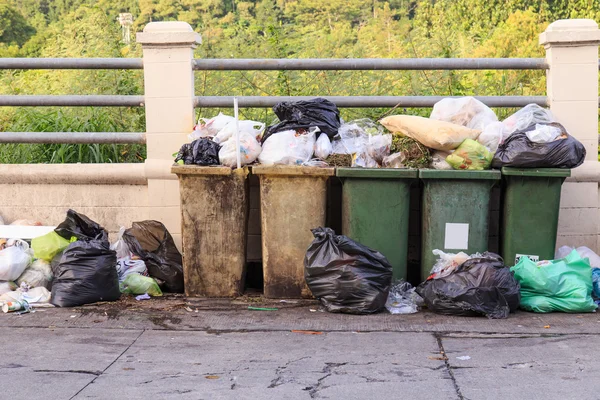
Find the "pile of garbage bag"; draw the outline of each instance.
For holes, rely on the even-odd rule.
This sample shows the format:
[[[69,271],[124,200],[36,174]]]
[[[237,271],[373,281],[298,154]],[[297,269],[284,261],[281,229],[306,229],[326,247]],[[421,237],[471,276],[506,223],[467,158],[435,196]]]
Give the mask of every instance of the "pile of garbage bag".
[[[34,307],[48,306],[69,307],[104,301],[117,301],[122,294],[161,296],[163,292],[183,292],[183,275],[182,258],[166,228],[158,221],[135,222],[130,229],[121,228],[117,241],[111,245],[108,239],[108,232],[100,225],[86,216],[69,209],[64,221],[48,234],[32,239],[30,246],[26,240],[2,240],[3,247],[0,251],[0,306],[8,305],[5,311],[29,312]]]

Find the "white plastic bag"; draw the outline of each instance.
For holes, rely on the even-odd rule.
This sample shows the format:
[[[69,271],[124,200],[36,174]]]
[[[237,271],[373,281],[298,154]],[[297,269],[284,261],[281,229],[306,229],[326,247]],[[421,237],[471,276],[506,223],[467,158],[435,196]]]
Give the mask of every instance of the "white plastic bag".
[[[562,133],[561,129],[557,127],[549,125],[544,125],[536,124],[535,130],[527,131],[526,135],[530,141],[537,143],[548,143],[553,141],[557,139]]]
[[[129,247],[123,238],[124,233],[126,229],[125,227],[120,227],[117,241],[110,246],[110,249],[116,252],[117,259],[119,259],[131,257],[131,253]]]
[[[432,119],[444,121],[467,127],[471,129],[482,130],[492,122],[499,121],[494,111],[478,100],[473,97],[462,97],[460,98],[446,98],[441,100],[434,105],[430,118]]]
[[[504,126],[502,122],[497,121],[489,124],[484,128],[482,132],[479,136],[477,140],[480,144],[484,145],[490,152],[495,153],[499,146],[502,141],[503,136],[503,132]]]
[[[0,284],[0,295],[4,294],[8,292],[16,290],[18,287],[14,282],[8,281],[1,281]]]
[[[466,261],[472,257],[462,251],[456,254],[452,253],[445,253],[438,249],[432,251],[434,255],[438,256],[436,263],[431,270],[430,275],[433,275],[433,279],[437,279],[445,277],[449,275],[456,270],[456,268]]]
[[[431,167],[438,170],[452,170],[453,168],[446,160],[446,158],[452,153],[440,151],[437,151],[433,152],[432,157]]]
[[[23,288],[19,288],[14,291],[3,293],[5,294],[0,295],[0,304],[4,304],[6,302],[16,301],[20,302],[25,301],[30,305],[44,305],[50,302],[51,294],[45,287],[37,287],[29,289]]]
[[[315,130],[311,130],[305,134],[297,134],[295,130],[291,130],[279,132],[272,135],[264,142],[262,151],[258,158],[260,163],[264,165],[301,165],[312,158],[314,151],[314,146],[316,141],[315,136]]]
[[[200,118],[192,133],[187,137],[192,141],[204,137],[213,137],[217,135],[230,121],[236,121],[234,117],[229,116],[219,113],[218,115],[210,119]]]
[[[240,133],[240,154],[241,166],[246,165],[255,161],[261,153],[262,149],[259,142],[256,139],[254,135],[252,135],[246,131]],[[237,167],[237,142],[235,137],[231,137],[223,143],[219,153],[219,159],[222,165],[233,168]]]
[[[370,135],[368,140],[367,151],[368,155],[374,160],[375,160],[378,165],[382,164],[384,158],[390,155],[390,151],[392,142],[392,134],[385,134],[383,135]]]
[[[38,259],[32,263],[30,267],[28,267],[18,279],[16,283],[20,286],[26,285],[32,288],[37,287],[44,287],[50,289],[50,285],[53,278],[53,275],[50,263],[44,260]]]
[[[119,279],[119,283],[122,283],[128,275],[136,273],[145,276],[149,276],[145,262],[142,260],[133,260],[129,258],[118,260],[116,268],[118,273]]]
[[[523,108],[502,121],[504,125],[503,137],[503,141],[514,132],[524,130],[534,124],[556,122],[551,112],[548,110],[541,107],[536,104],[529,104]]]
[[[330,140],[327,135],[322,133],[316,141],[315,146],[314,154],[318,159],[324,160],[329,157],[332,152],[332,145]]]
[[[265,124],[260,122],[253,121],[247,120],[240,120],[238,122],[240,137],[241,139],[242,133],[247,133],[255,138],[263,132],[265,128]],[[229,123],[221,130],[217,134],[212,141],[221,144],[231,138],[235,138],[235,134],[236,130],[235,119]]]
[[[32,260],[31,252],[27,243],[19,240],[14,246],[8,247],[0,251],[0,280],[5,281],[13,281],[19,278],[24,271],[30,264]]]

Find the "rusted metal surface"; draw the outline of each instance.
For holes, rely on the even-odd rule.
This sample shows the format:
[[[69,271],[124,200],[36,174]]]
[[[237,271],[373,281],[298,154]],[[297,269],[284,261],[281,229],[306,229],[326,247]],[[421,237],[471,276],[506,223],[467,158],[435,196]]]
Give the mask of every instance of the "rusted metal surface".
[[[217,174],[222,169],[210,167],[186,167],[173,167],[173,172],[179,175],[180,182],[182,225],[182,233],[185,291],[186,296],[227,297],[235,297],[243,292],[245,274],[246,238],[248,211],[248,192],[247,169],[235,170],[226,174]]]
[[[311,229],[325,225],[326,219],[326,190],[328,177],[323,175],[281,175],[275,166],[273,174],[269,174],[267,168],[262,169],[259,176],[260,180],[262,238],[264,289],[264,295],[268,298],[287,298],[312,297],[305,282],[304,275],[304,259],[306,250],[313,239]]]

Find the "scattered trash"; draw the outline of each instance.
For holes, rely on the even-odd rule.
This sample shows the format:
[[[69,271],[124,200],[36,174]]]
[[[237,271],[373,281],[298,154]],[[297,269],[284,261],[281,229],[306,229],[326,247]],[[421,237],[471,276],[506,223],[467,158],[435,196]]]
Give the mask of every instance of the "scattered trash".
[[[285,303],[296,304],[299,302],[295,300],[286,300],[284,299],[279,301],[281,303]]]
[[[442,356],[428,356],[427,358],[431,360],[441,361],[445,361],[449,359],[444,355],[440,355]]]
[[[447,151],[456,149],[465,139],[475,139],[480,135],[481,131],[450,123],[417,116],[401,115],[395,115],[384,118],[379,122],[393,133],[398,133],[412,138],[418,141],[427,147],[437,150]]]
[[[423,299],[417,294],[414,287],[410,283],[400,280],[391,286],[385,306],[391,314],[410,314],[418,312],[420,306],[424,305]]]
[[[278,308],[259,307],[248,306],[248,310],[259,311],[278,311]]]
[[[138,301],[147,300],[151,299],[151,296],[147,293],[136,296],[135,299]]]
[[[549,329],[552,327],[550,325],[546,325],[545,324],[544,329]]]
[[[221,146],[208,138],[201,138],[193,141],[193,142],[184,144],[176,155],[175,162],[180,164],[189,165],[197,165],[202,166],[219,165],[219,158],[218,156]]]
[[[584,162],[586,151],[584,145],[567,133],[564,127],[557,123],[553,123],[552,126],[559,127],[562,133],[559,138],[549,143],[535,143],[528,139],[527,134],[528,131],[535,129],[535,125],[510,135],[498,149],[493,158],[492,167],[497,168],[506,167],[533,168],[576,168]]]
[[[291,330],[292,333],[306,334],[309,335],[321,335],[324,333],[320,331],[301,330]]]
[[[218,379],[221,377],[214,375],[209,375],[205,376],[206,379],[210,379],[213,380]]]
[[[70,318],[75,318],[78,316],[76,315],[71,315]]]
[[[484,170],[489,169],[494,155],[483,145],[472,139],[466,139],[455,151],[446,158],[446,162],[455,169],[460,170]]]
[[[185,309],[185,310],[189,312],[193,312],[193,310],[188,306],[187,306],[183,308]]]
[[[309,309],[310,312],[317,312],[317,310],[315,309]]]
[[[338,235],[330,228],[316,228],[311,231],[315,238],[308,248],[304,262],[305,268],[305,280],[313,295],[318,298],[328,312],[337,312],[357,314],[365,314],[377,312],[384,308],[391,284],[392,268],[388,260],[380,253],[352,240],[346,236]]]
[[[131,273],[125,278],[120,286],[121,293],[135,295],[148,294],[151,296],[162,296],[162,292],[158,284],[153,278],[146,276],[141,275],[137,273]]]
[[[144,261],[148,270],[150,276],[158,280],[159,285],[164,281],[164,287],[168,292],[177,293],[182,293],[184,290],[182,256],[175,244],[172,237],[164,225],[158,221],[146,220],[148,221],[134,222],[131,228],[126,230],[123,236],[132,253]]]
[[[472,358],[469,356],[457,356],[459,357],[455,357],[459,360],[464,361],[469,360]]]
[[[432,312],[448,315],[473,316],[484,315],[490,318],[507,318],[510,312],[514,312],[518,308],[520,297],[519,284],[512,275],[510,269],[505,266],[501,257],[494,253],[486,252],[479,257],[468,259],[456,268],[449,275],[435,279],[429,279],[418,286],[416,292],[421,295],[427,306]]]
[[[262,139],[262,144],[274,134],[278,134],[284,131],[303,129],[308,129],[312,127],[316,127],[331,139],[337,134],[341,123],[338,108],[334,103],[322,98],[317,98],[306,101],[288,102],[283,102],[276,104],[272,109],[281,122],[268,127]]]
[[[7,301],[9,302],[5,302],[2,306],[2,311],[5,313],[13,312],[23,310],[29,309],[29,304],[25,301]]]
[[[517,265],[510,269],[521,286],[521,298],[520,307],[524,310],[543,313],[557,311],[573,313],[582,312],[592,312],[598,309],[592,298],[592,276],[590,265],[586,258],[581,258],[577,251],[574,250],[564,258],[557,260],[533,262],[527,257],[521,257]]]

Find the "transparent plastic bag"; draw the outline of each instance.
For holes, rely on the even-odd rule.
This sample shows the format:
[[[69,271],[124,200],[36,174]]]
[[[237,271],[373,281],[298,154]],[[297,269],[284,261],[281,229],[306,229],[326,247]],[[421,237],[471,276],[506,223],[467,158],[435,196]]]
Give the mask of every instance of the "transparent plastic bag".
[[[200,118],[192,133],[187,137],[192,141],[200,138],[207,137],[213,137],[217,135],[226,125],[232,121],[235,121],[235,118],[231,116],[225,115],[223,113],[219,113],[218,115],[210,119]]]
[[[496,152],[501,142],[502,142],[504,126],[502,122],[497,121],[489,124],[483,129],[482,133],[478,137],[477,141],[483,145],[492,153]]]
[[[419,307],[423,306],[424,302],[420,295],[416,292],[414,287],[410,283],[400,280],[392,285],[385,305],[386,309],[392,314],[411,314],[419,311]]]
[[[315,130],[311,130],[305,134],[300,134],[293,130],[274,133],[264,142],[262,151],[258,158],[260,163],[264,165],[300,165],[310,160],[313,156],[315,141]]]
[[[240,133],[240,158],[242,166],[254,162],[259,156],[262,150],[260,144],[256,139],[254,135],[252,135],[246,131]],[[219,159],[222,165],[233,168],[237,167],[237,142],[235,137],[231,137],[223,143],[219,153]]]
[[[433,152],[432,157],[431,167],[438,170],[452,170],[453,168],[446,160],[446,158],[452,153],[440,151],[437,151]]]
[[[546,125],[536,124],[535,129],[530,131],[526,131],[527,138],[531,141],[537,143],[548,143],[553,141],[557,139],[562,133],[561,129],[558,127],[550,125]]]
[[[405,164],[404,164],[406,160],[406,156],[403,152],[398,152],[385,157],[382,162],[382,166],[385,168],[406,168]]]
[[[436,263],[432,268],[430,272],[430,278],[437,279],[445,277],[449,275],[456,270],[457,266],[458,267],[466,261],[472,257],[463,252],[456,253],[446,253],[438,249],[436,249],[431,252],[435,255],[439,257]]]
[[[0,251],[0,281],[15,281],[21,276],[27,267],[31,264],[33,251],[29,250],[29,246],[26,242],[18,240],[14,246],[8,247]]]
[[[320,134],[319,138],[316,140],[314,154],[319,159],[323,160],[327,159],[332,152],[332,146],[331,142],[329,138],[326,134]]]
[[[503,122],[504,126],[503,135],[503,142],[513,133],[519,131],[523,131],[535,124],[542,123],[551,123],[556,121],[550,111],[535,104],[529,104],[507,118]]]
[[[371,168],[378,168],[379,164],[370,156],[368,152],[361,152],[352,154],[352,167]]]
[[[478,100],[473,97],[462,97],[460,98],[446,98],[441,100],[434,105],[430,118],[437,120],[444,121],[463,126],[473,129],[482,130],[492,122],[499,121],[494,111]]]
[[[352,154],[366,152],[369,142],[369,135],[355,122],[344,124],[339,128],[338,133],[332,142],[332,154]]]
[[[389,155],[392,143],[392,134],[386,134],[382,135],[370,135],[367,147],[367,152],[370,157],[375,160],[377,164],[382,165],[383,159]]]
[[[110,246],[110,249],[116,252],[117,258],[119,260],[125,258],[131,258],[131,253],[129,247],[123,238],[123,235],[126,229],[125,227],[121,227],[119,231],[117,241]]]
[[[241,139],[242,133],[247,133],[255,138],[263,132],[265,128],[265,124],[261,122],[246,120],[240,120],[238,122],[240,137]],[[235,119],[229,123],[221,130],[218,133],[214,138],[213,141],[219,144],[221,144],[231,138],[235,138],[235,134],[236,130]]]
[[[16,282],[19,286],[23,286],[24,284],[32,288],[35,287],[44,287],[50,290],[53,277],[51,266],[49,262],[44,260],[38,259],[31,264],[31,266],[26,269]]]

